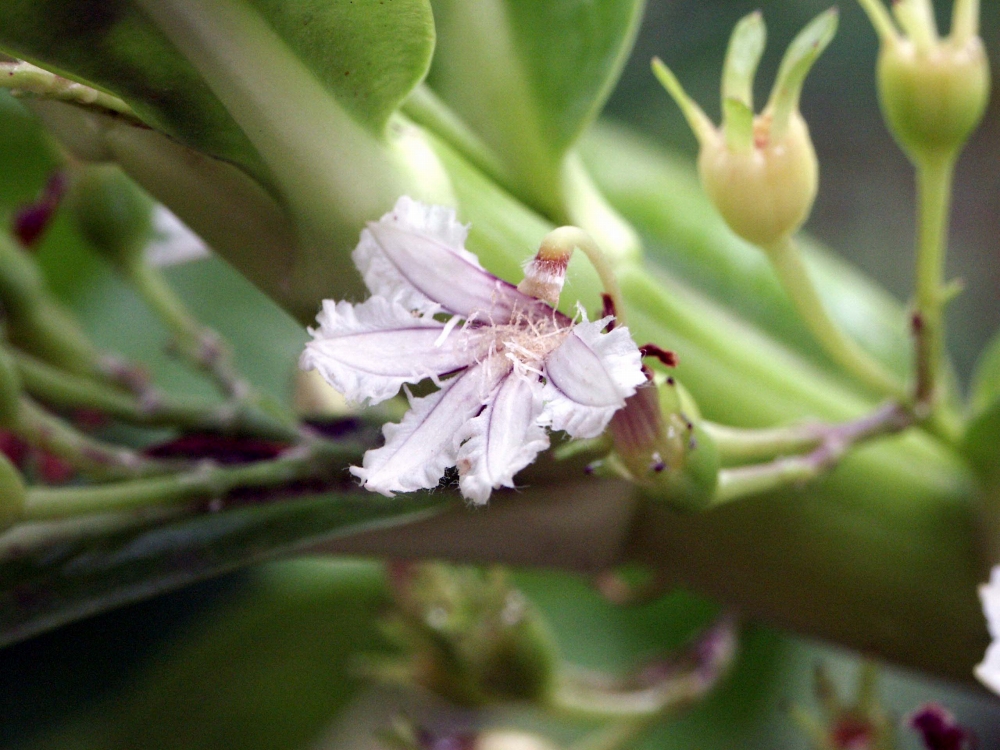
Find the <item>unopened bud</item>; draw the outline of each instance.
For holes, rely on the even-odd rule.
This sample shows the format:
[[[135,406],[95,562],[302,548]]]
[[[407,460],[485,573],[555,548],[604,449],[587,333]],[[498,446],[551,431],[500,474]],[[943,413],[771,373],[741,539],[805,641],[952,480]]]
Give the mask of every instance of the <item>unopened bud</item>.
[[[979,3],[972,0],[955,0],[950,34],[943,38],[939,36],[930,0],[897,0],[892,5],[895,21],[879,0],[860,0],[879,35],[881,44],[877,72],[880,101],[889,129],[905,152],[914,161],[955,156],[982,119],[989,98],[990,72],[983,44],[978,34],[979,18]]]
[[[763,114],[754,119],[754,147],[748,152],[735,152],[729,149],[724,139],[720,137],[702,147],[698,162],[699,171],[704,189],[730,228],[740,237],[760,247],[769,248],[798,230],[810,214],[818,190],[818,163],[806,124],[796,111],[791,117],[784,137],[776,142],[770,137],[768,121]]]
[[[722,96],[723,124],[718,129],[687,95],[671,72],[658,59],[653,62],[654,72],[681,108],[700,143],[699,170],[704,189],[731,229],[739,236],[766,249],[776,246],[800,228],[810,214],[818,186],[818,163],[808,129],[797,107],[807,72],[832,39],[837,27],[837,11],[830,10],[817,17],[795,38],[785,54],[767,104],[759,115],[754,116],[752,99],[753,81],[764,44],[764,26],[759,13],[750,14],[737,24],[730,41],[723,76]]]
[[[696,510],[705,507],[712,499],[717,482],[719,466],[718,453],[713,441],[700,426],[696,408],[689,396],[672,377],[658,386],[651,380],[626,401],[626,405],[613,416],[608,429],[614,444],[616,457],[630,480],[662,500],[683,509]]]

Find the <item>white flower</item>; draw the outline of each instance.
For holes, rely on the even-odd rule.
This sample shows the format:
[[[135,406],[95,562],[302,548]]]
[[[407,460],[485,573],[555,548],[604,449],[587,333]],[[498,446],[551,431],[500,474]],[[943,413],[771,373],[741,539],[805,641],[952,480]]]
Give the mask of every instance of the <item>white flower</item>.
[[[993,641],[987,650],[983,660],[974,670],[975,676],[985,685],[996,693],[1000,694],[1000,566],[995,566],[992,570],[989,583],[979,586],[979,593],[987,623],[988,630]]]
[[[366,452],[362,466],[350,468],[367,489],[387,495],[435,487],[448,467],[458,466],[462,495],[478,504],[485,503],[493,489],[513,486],[513,477],[549,445],[546,427],[583,439],[598,436],[645,378],[641,370],[640,353],[625,327],[602,333],[610,319],[575,322],[541,300],[488,273],[463,245],[469,228],[457,222],[452,209],[424,205],[403,196],[392,211],[366,228],[352,256],[373,296],[359,305],[326,300],[299,364],[304,369],[315,369],[350,401],[376,403],[396,395],[403,386],[430,378],[440,389],[419,399],[407,392],[411,408],[399,424],[384,425],[385,446]],[[561,260],[538,256],[527,272],[547,274],[540,281],[550,299],[557,275],[559,288],[569,253]],[[539,288],[524,282],[522,290]]]

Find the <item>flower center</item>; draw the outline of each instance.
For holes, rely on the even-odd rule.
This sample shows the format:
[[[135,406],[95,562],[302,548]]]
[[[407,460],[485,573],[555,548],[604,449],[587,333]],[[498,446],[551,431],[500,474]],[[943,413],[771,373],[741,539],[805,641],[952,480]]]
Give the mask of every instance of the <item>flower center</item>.
[[[521,375],[531,372],[541,376],[543,362],[562,342],[569,333],[572,326],[560,321],[554,314],[550,316],[539,315],[535,310],[527,311],[516,308],[508,323],[486,326],[482,329],[481,348],[476,360],[482,361],[495,355],[504,356]]]

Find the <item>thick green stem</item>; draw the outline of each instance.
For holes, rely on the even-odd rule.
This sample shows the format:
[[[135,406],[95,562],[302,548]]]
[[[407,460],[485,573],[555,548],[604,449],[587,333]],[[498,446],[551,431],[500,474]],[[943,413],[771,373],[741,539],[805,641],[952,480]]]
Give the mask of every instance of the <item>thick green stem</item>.
[[[916,309],[913,321],[916,348],[916,372],[915,397],[918,407],[926,411],[926,415],[932,417],[939,410],[941,403],[940,382],[945,350],[943,309],[947,298],[944,281],[948,226],[955,158],[950,155],[926,158],[917,163],[917,184],[919,209],[916,272]]]
[[[908,396],[903,385],[877,361],[841,330],[828,314],[802,260],[801,255],[791,238],[787,238],[775,246],[766,249],[773,266],[783,286],[789,295],[797,312],[830,357],[846,371],[852,374],[869,387],[880,394],[903,400]]]

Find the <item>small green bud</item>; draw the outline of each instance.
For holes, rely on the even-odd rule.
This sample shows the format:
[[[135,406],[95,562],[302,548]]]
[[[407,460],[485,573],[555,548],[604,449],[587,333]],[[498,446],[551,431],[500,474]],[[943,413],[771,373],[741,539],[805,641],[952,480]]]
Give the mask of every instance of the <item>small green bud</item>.
[[[952,154],[961,149],[982,118],[988,101],[990,85],[989,68],[981,39],[974,37],[960,47],[944,43],[928,53],[921,53],[915,45],[904,42],[884,46],[879,57],[878,68],[879,93],[884,115],[895,138],[912,159]]]
[[[68,203],[80,232],[91,245],[116,265],[126,266],[139,260],[151,234],[152,199],[115,165],[88,165],[78,168],[73,176]]]
[[[740,237],[763,248],[771,247],[793,233],[803,224],[810,214],[818,188],[818,162],[804,119],[795,111],[789,120],[787,132],[781,141],[776,142],[769,137],[767,121],[761,116],[754,119],[754,147],[748,152],[732,151],[722,137],[703,144],[698,161],[699,172],[704,189],[730,228]]]
[[[619,469],[628,479],[657,497],[681,509],[698,510],[708,505],[714,495],[719,469],[719,456],[713,440],[700,426],[700,418],[690,396],[674,378],[669,378],[658,386],[652,381],[640,388],[612,418],[608,430],[614,444],[616,461]]]
[[[383,623],[383,631],[400,645],[404,654],[367,670],[373,678],[382,676],[419,685],[461,705],[475,707],[497,702],[518,701],[545,702],[551,694],[559,662],[556,644],[544,620],[500,569],[483,570],[432,563],[399,563],[391,564],[389,574],[395,605],[389,619]]]
[[[0,530],[8,528],[22,517],[26,501],[27,492],[22,477],[20,473],[6,455],[0,452]]]
[[[835,8],[818,16],[791,42],[782,62],[768,102],[761,113],[754,116],[752,99],[753,81],[764,46],[765,28],[759,12],[748,15],[737,24],[730,39],[722,80],[722,127],[716,128],[701,109],[688,97],[674,75],[657,58],[653,61],[654,72],[681,108],[700,143],[699,172],[705,191],[735,234],[765,249],[778,245],[797,230],[809,216],[818,189],[818,163],[807,127],[797,108],[807,72],[832,39],[838,23]]]
[[[939,36],[930,0],[897,0],[893,5],[894,20],[879,0],[859,0],[879,34],[881,44],[877,72],[880,102],[888,127],[904,151],[914,161],[955,156],[981,121],[989,98],[990,72],[984,46],[978,34],[978,0],[955,0],[951,31],[945,39]]]

